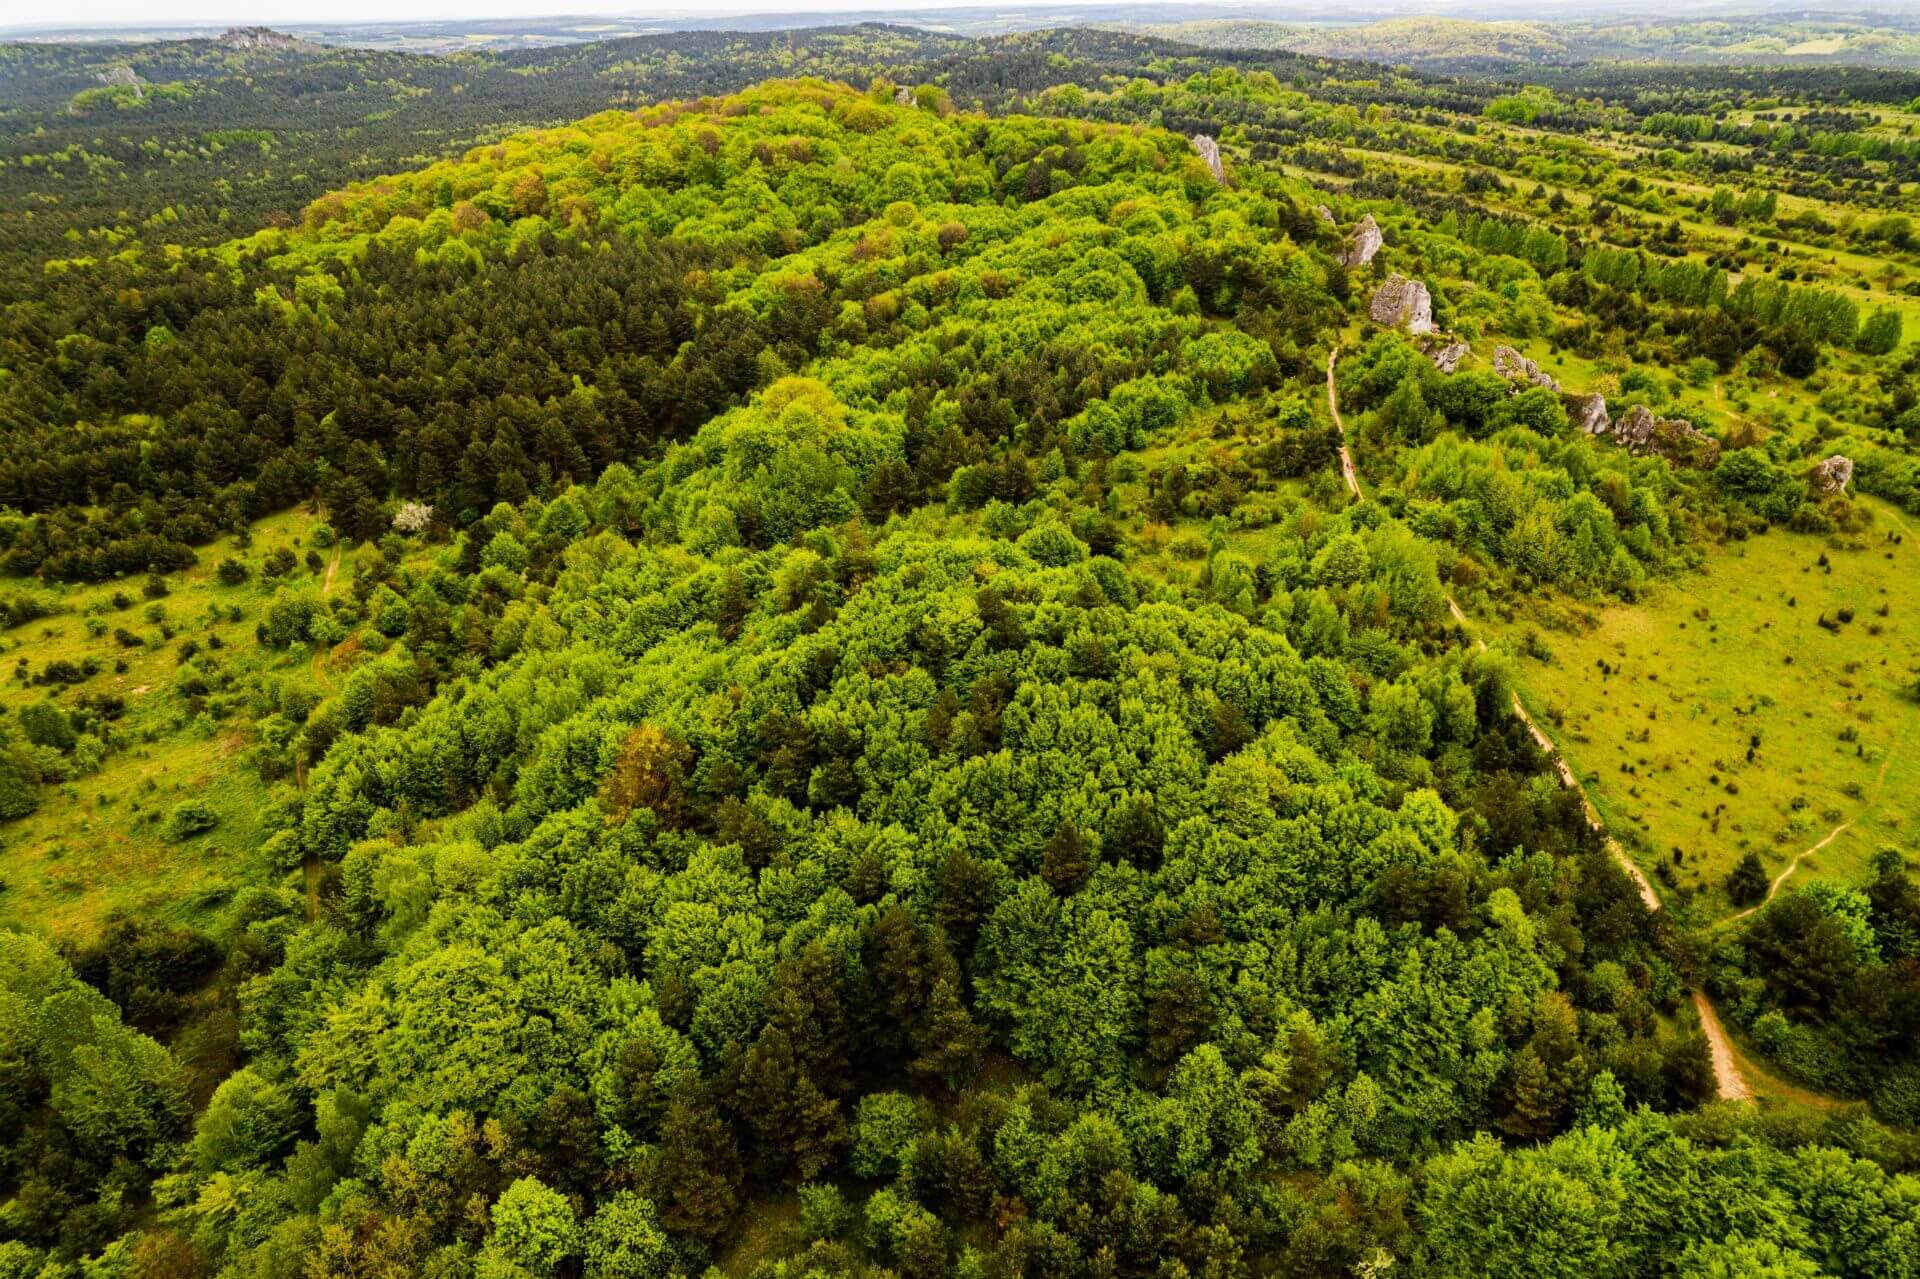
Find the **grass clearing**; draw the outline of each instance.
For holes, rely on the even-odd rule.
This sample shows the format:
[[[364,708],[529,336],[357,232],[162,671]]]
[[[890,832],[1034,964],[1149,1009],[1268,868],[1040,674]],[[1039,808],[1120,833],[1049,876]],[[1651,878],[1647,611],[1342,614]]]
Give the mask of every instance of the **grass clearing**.
[[[1610,826],[1647,868],[1716,919],[1736,912],[1722,881],[1747,851],[1755,851],[1772,878],[1843,823],[1846,828],[1799,861],[1788,884],[1815,874],[1857,883],[1869,877],[1871,856],[1884,844],[1913,850],[1920,830],[1920,710],[1905,692],[1920,672],[1920,613],[1913,597],[1920,547],[1890,540],[1898,530],[1887,506],[1862,498],[1877,517],[1864,535],[1830,537],[1777,531],[1712,550],[1702,572],[1661,584],[1643,603],[1607,608],[1586,627],[1544,633],[1548,657],[1528,653],[1524,622],[1507,625],[1531,699],[1544,713]]]
[[[275,795],[246,757],[250,716],[198,716],[180,686],[183,644],[191,640],[230,677],[229,691],[266,672],[303,679],[315,656],[305,645],[278,652],[258,643],[254,631],[269,601],[281,586],[318,593],[336,548],[320,550],[321,568],[307,566],[315,517],[295,510],[254,524],[246,548],[229,536],[201,549],[197,566],[165,577],[170,594],[153,602],[142,598],[143,577],[93,584],[8,583],[60,605],[61,613],[0,632],[0,650],[17,668],[0,687],[0,713],[16,725],[21,708],[46,699],[69,711],[85,697],[111,695],[124,701],[124,714],[109,723],[114,746],[97,771],[40,786],[37,811],[0,827],[0,925],[65,939],[89,938],[116,911],[187,924],[218,908],[241,884],[271,881],[272,869],[261,864],[262,817]],[[203,800],[218,821],[210,830],[174,843],[162,836],[168,812],[187,798]],[[22,674],[61,660],[79,665],[91,658],[99,672],[72,687],[34,686]],[[295,552],[296,568],[277,580],[258,571],[267,555],[282,549]],[[246,582],[230,586],[217,580],[216,565],[232,556],[254,570]],[[216,690],[209,700],[235,694]]]

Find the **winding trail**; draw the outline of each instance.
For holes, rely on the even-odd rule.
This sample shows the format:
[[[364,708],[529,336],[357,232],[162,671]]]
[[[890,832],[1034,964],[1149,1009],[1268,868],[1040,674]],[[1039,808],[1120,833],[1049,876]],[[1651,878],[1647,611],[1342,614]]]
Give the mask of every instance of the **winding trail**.
[[[1340,439],[1338,449],[1344,481],[1357,502],[1365,499],[1358,482],[1356,469],[1347,443],[1338,403],[1335,382],[1335,367],[1341,348],[1336,344],[1330,352],[1327,365],[1326,378],[1327,393],[1330,413]]]
[[[317,644],[312,661],[312,670],[317,683],[330,692],[333,687],[329,667],[332,649],[329,645]],[[336,542],[331,559],[326,568],[320,593],[323,599],[329,594],[342,558],[342,547]]]
[[[1530,714],[1516,692],[1512,694],[1511,711],[1527,729],[1539,749],[1552,760],[1563,787],[1579,795],[1587,825],[1604,837],[1606,851],[1632,882],[1649,913],[1660,913],[1664,907],[1648,876],[1605,829],[1603,819],[1580,782],[1568,760]],[[1755,1094],[1738,1068],[1731,1041],[1705,992],[1696,988],[1690,993],[1710,1052],[1718,1096],[1724,1100],[1750,1101]],[[1327,380],[1329,406],[1341,439],[1340,453],[1344,477],[1356,500],[1362,500],[1338,407],[1334,370],[1340,347],[1336,344],[1328,359]],[[1445,598],[1450,615],[1463,631],[1472,633],[1475,628],[1450,593]],[[1485,652],[1488,646],[1483,636],[1473,635],[1478,650]],[[1880,774],[1884,780],[1886,760]],[[1840,833],[1838,828],[1828,839]]]
[[[1724,919],[1715,927],[1721,927],[1752,915],[1772,901],[1788,878],[1792,876],[1806,858],[1820,851],[1851,827],[1877,804],[1889,766],[1906,739],[1903,734],[1902,739],[1889,748],[1878,771],[1873,791],[1855,817],[1840,823],[1816,843],[1798,853],[1770,883],[1767,894],[1759,903]]]
[[[1754,1098],[1753,1090],[1739,1070],[1731,1041],[1712,1004],[1703,990],[1696,988],[1692,993],[1692,998],[1709,1050],[1718,1093],[1722,1100],[1749,1101]]]

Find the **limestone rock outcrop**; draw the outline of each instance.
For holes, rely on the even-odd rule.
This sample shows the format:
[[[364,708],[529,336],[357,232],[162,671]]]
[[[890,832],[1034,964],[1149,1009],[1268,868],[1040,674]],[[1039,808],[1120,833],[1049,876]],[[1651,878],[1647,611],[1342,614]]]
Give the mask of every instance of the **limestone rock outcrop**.
[[[1716,464],[1719,454],[1719,443],[1684,420],[1658,417],[1644,404],[1636,404],[1604,434],[1633,453],[1659,455],[1678,465],[1704,469]]]
[[[1206,165],[1215,183],[1219,185],[1225,185],[1224,169],[1218,145],[1215,139],[1210,136],[1202,134],[1194,134],[1191,139],[1192,148],[1200,157]]]
[[[1608,435],[1612,426],[1604,395],[1596,392],[1569,395],[1566,402],[1571,425],[1588,435],[1603,436]]]
[[[1369,305],[1369,315],[1374,322],[1385,326],[1402,327],[1410,334],[1416,335],[1430,333],[1434,330],[1431,295],[1423,282],[1396,274],[1390,276],[1375,292]]]
[[[1350,269],[1366,266],[1384,244],[1383,233],[1372,215],[1368,213],[1350,234],[1340,259],[1342,265]]]
[[[915,104],[915,97],[913,91],[908,86],[898,86],[895,91],[894,98],[895,103],[900,106],[910,107]]]
[[[1464,341],[1435,337],[1421,344],[1421,351],[1442,374],[1452,374],[1471,353],[1471,347]]]
[[[1622,418],[1614,424],[1609,434],[1614,441],[1634,452],[1648,451],[1654,436],[1658,420],[1645,404],[1637,404],[1632,406]]]
[[[251,51],[296,48],[302,43],[294,36],[263,26],[231,27],[218,38],[218,43],[228,48]]]
[[[1497,345],[1493,355],[1493,365],[1495,372],[1512,381],[1546,388],[1557,393],[1561,392],[1562,388],[1556,379],[1542,369],[1537,363],[1510,346]]]
[[[1333,213],[1328,206],[1321,204],[1315,206],[1314,211],[1319,218],[1329,226],[1337,227],[1337,223]]]
[[[109,87],[129,87],[133,89],[135,102],[143,100],[142,79],[129,65],[117,65],[97,74],[96,78],[102,84]]]
[[[1853,476],[1855,462],[1844,455],[1836,454],[1825,459],[1814,467],[1810,477],[1812,489],[1817,494],[1824,496],[1843,492]]]

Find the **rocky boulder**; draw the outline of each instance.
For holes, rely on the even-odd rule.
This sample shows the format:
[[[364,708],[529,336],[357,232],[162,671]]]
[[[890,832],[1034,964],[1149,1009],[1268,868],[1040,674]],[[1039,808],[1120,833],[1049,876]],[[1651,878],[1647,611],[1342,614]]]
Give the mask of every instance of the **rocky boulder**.
[[[1331,227],[1337,227],[1336,219],[1328,206],[1321,204],[1315,206],[1314,213],[1326,224]]]
[[[1715,464],[1719,456],[1719,443],[1684,420],[1658,417],[1644,404],[1636,404],[1605,434],[1633,453],[1659,456],[1677,464],[1703,470]]]
[[[1611,423],[1604,395],[1597,393],[1568,395],[1566,402],[1570,424],[1588,435],[1603,436],[1610,432]]]
[[[1442,374],[1452,374],[1463,360],[1471,354],[1471,348],[1464,341],[1435,338],[1420,345],[1422,352]]]
[[[1396,274],[1390,276],[1375,292],[1369,305],[1369,315],[1375,323],[1392,327],[1403,327],[1408,333],[1416,335],[1430,333],[1434,330],[1430,293],[1423,282]]]
[[[897,105],[907,107],[915,105],[915,97],[912,89],[906,86],[898,86],[895,91],[894,100]]]
[[[1562,391],[1561,385],[1535,362],[1510,346],[1500,345],[1494,349],[1493,364],[1495,372],[1512,381],[1545,388],[1558,393]]]
[[[1339,259],[1342,265],[1350,269],[1363,267],[1369,263],[1383,245],[1383,236],[1380,228],[1372,215],[1368,214],[1364,217],[1347,239],[1346,246]]]
[[[1813,492],[1822,496],[1837,494],[1843,492],[1853,476],[1854,462],[1844,455],[1834,454],[1816,465],[1810,475],[1810,481]]]
[[[123,64],[114,66],[97,74],[96,79],[102,84],[109,87],[127,87],[133,90],[135,101],[143,100],[142,79],[131,67]]]
[[[1657,420],[1649,408],[1643,404],[1637,404],[1632,406],[1618,422],[1614,423],[1609,435],[1617,443],[1634,452],[1647,452],[1654,437]]]
[[[1216,184],[1225,185],[1224,169],[1218,145],[1213,137],[1202,134],[1194,134],[1191,139],[1192,148],[1202,159]]]

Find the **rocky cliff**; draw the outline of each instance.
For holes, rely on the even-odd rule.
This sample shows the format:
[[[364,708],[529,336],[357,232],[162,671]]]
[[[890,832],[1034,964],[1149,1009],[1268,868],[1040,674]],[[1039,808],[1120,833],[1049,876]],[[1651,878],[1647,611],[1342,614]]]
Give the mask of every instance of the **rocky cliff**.
[[[303,42],[292,36],[263,26],[231,27],[218,38],[218,43],[229,48],[247,51],[260,51],[299,48]]]

